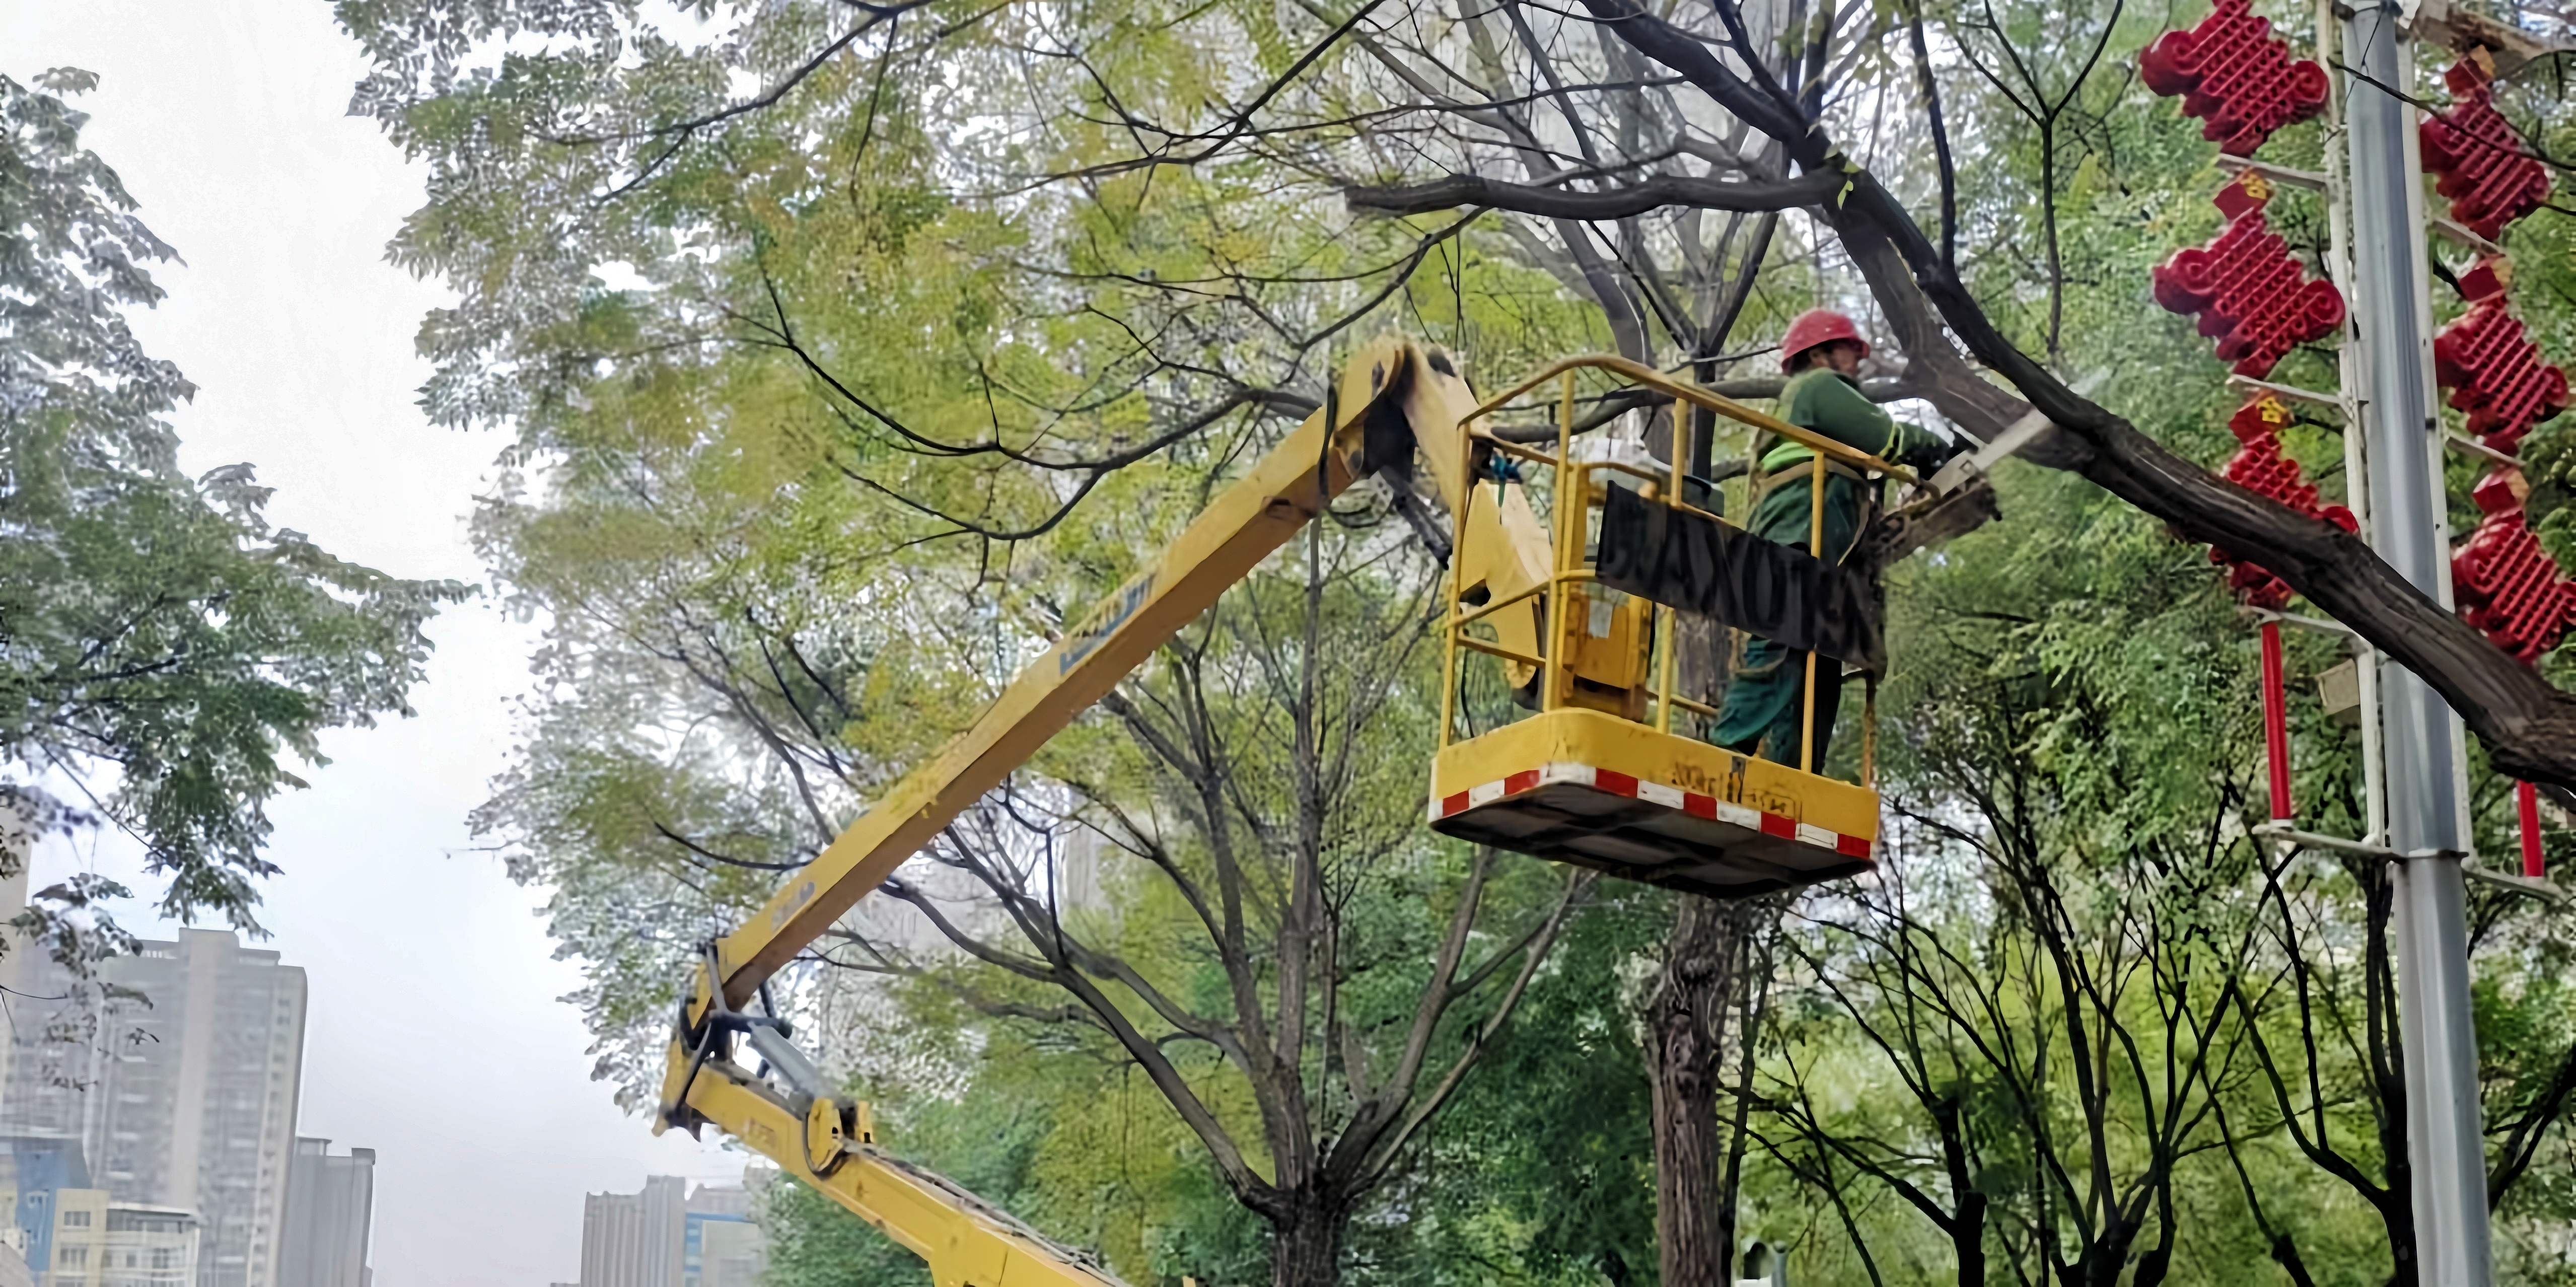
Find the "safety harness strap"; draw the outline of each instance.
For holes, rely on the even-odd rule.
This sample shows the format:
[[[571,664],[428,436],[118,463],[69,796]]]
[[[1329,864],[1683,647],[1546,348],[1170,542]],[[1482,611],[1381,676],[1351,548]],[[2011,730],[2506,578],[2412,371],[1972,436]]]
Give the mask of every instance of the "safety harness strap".
[[[1818,461],[1811,453],[1808,457],[1775,472],[1767,468],[1757,488],[1757,494],[1763,494],[1788,483],[1810,478]],[[1868,481],[1865,475],[1836,461],[1827,460],[1822,462],[1828,474],[1864,483]]]

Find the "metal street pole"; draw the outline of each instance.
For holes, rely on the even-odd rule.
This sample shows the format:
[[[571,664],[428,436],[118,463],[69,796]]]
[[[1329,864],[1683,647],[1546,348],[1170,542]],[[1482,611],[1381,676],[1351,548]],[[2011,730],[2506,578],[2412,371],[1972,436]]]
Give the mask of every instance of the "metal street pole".
[[[2490,1287],[2491,1271],[2485,1170],[2463,902],[2460,732],[2452,713],[2420,678],[2401,667],[2384,665],[2379,684],[2390,848],[2402,855],[2393,870],[2408,1134],[2420,1283],[2427,1287]],[[2352,290],[2365,370],[2368,494],[2372,545],[2422,591],[2448,601],[2448,552],[2439,465],[2441,427],[2430,389],[2419,166],[2413,153],[2414,118],[2407,104],[2390,91],[2411,87],[2411,63],[2398,0],[2356,0],[2342,26],[2344,61],[2358,72],[2345,80],[2353,243]]]

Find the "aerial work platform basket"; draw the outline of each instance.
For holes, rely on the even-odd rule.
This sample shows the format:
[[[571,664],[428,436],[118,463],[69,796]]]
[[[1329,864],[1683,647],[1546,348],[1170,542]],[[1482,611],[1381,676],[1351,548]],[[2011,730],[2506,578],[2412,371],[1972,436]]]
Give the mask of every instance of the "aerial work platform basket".
[[[1788,552],[1728,524],[1714,510],[1693,503],[1683,463],[1576,457],[1577,373],[1599,370],[1676,407],[1701,407],[1748,429],[1794,439],[1870,479],[1913,479],[1901,468],[1624,358],[1584,357],[1561,363],[1479,406],[1460,426],[1459,447],[1475,505],[1535,513],[1543,499],[1554,566],[1515,577],[1489,566],[1464,534],[1491,525],[1462,523],[1449,584],[1439,749],[1434,761],[1427,820],[1439,833],[1679,890],[1730,900],[1874,870],[1880,801],[1874,789],[1876,664],[1866,664],[1859,785],[1822,775],[1806,732],[1795,764],[1730,751],[1682,731],[1721,716],[1717,706],[1676,693],[1675,639],[1686,611],[1791,643],[1821,638],[1812,621],[1783,621],[1824,611],[1864,581],[1822,551],[1823,488],[1811,487],[1808,549]],[[1558,383],[1554,451],[1498,437],[1484,419],[1552,379]],[[1841,660],[1807,651],[1801,728],[1812,730],[1819,683],[1840,683]],[[1763,562],[1756,589],[1724,589],[1730,560]],[[1468,686],[1476,667],[1501,673],[1478,702]],[[1688,572],[1659,576],[1657,566],[1684,564]],[[1876,661],[1874,618],[1866,651]]]

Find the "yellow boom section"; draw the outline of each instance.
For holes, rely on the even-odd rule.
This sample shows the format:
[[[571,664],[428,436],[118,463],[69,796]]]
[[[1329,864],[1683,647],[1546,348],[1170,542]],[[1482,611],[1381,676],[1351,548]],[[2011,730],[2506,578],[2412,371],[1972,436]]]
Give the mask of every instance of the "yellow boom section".
[[[1158,562],[1139,573],[1021,673],[968,730],[899,784],[775,894],[747,925],[718,941],[715,958],[727,1004],[746,1006],[759,987],[940,832],[1295,533],[1354,481],[1360,463],[1363,425],[1384,394],[1413,385],[1424,358],[1411,344],[1386,339],[1369,346],[1344,368],[1338,393],[1187,527]]]
[[[834,1138],[838,1157],[826,1156],[820,1168],[807,1153],[808,1116],[802,1116],[766,1091],[747,1069],[712,1062],[701,1070],[687,1093],[687,1105],[704,1120],[741,1139],[862,1218],[926,1261],[936,1287],[1120,1287],[1119,1280],[942,1178],[892,1159],[857,1130],[854,1138]]]

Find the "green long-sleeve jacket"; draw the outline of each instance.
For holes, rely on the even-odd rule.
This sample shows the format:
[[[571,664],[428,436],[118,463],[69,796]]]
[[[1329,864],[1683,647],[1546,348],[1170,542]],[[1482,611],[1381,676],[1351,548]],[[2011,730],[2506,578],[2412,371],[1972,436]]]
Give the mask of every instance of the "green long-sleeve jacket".
[[[1946,438],[1895,420],[1862,393],[1856,381],[1826,368],[1816,366],[1791,378],[1779,398],[1779,415],[1784,420],[1890,462],[1919,470],[1937,466],[1950,451]],[[1748,528],[1760,537],[1803,549],[1808,545],[1811,471],[1781,481],[1778,476],[1810,460],[1815,453],[1799,442],[1766,437],[1758,446],[1762,474],[1776,480],[1758,497]],[[1833,472],[1826,492],[1823,550],[1827,559],[1839,559],[1855,538],[1865,486],[1876,486]]]
[[[1711,742],[1794,765],[1799,762],[1804,666],[1787,664],[1795,655],[1768,638],[1747,638],[1734,666],[1720,721],[1705,734]],[[1795,376],[1784,389],[1779,404],[1782,419],[1888,461],[1919,470],[1933,468],[1950,453],[1946,439],[1895,420],[1863,395],[1854,381],[1828,369],[1816,368]],[[1814,453],[1802,443],[1774,440],[1756,445],[1768,487],[1757,496],[1748,530],[1766,539],[1805,550],[1809,545],[1811,468],[1785,480],[1779,476],[1810,461]],[[1822,510],[1823,558],[1840,561],[1856,537],[1866,488],[1882,485],[1831,472]],[[1812,735],[1814,764],[1823,765],[1838,707],[1842,673],[1837,663],[1817,687],[1816,722]]]

